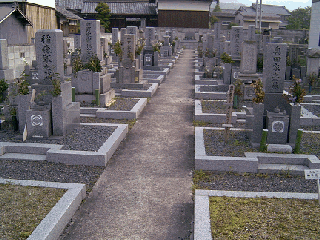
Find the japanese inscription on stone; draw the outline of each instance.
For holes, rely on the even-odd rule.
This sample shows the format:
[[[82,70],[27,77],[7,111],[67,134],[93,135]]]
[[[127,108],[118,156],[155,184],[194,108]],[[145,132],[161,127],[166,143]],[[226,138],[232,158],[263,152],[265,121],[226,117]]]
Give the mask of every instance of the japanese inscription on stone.
[[[286,44],[283,44],[271,43],[266,46],[266,51],[264,54],[264,72],[266,81],[266,93],[282,93],[285,75],[286,65]]]

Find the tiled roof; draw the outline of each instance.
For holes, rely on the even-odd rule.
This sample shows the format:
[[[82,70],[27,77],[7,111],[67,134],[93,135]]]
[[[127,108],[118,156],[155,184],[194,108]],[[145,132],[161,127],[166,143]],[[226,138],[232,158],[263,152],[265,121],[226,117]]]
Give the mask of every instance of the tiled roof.
[[[110,8],[111,14],[118,15],[155,15],[157,14],[156,5],[157,4],[146,2],[106,2]],[[85,14],[96,13],[95,9],[98,3],[96,2],[85,2],[83,3],[83,7],[80,13]]]
[[[178,1],[169,1],[168,0],[164,1],[158,2],[158,7],[159,11],[162,10],[175,10],[194,11],[210,11],[210,2],[200,1],[182,1],[184,0]]]
[[[270,13],[280,15],[291,15],[289,11],[289,10],[286,9],[285,6],[281,6],[271,5],[262,4],[262,12],[265,13]],[[252,8],[256,8],[255,4],[253,2],[252,7]]]
[[[62,7],[66,9],[74,9],[72,10],[78,9],[82,9],[83,5],[83,1],[81,0],[56,0],[55,4],[57,8],[57,6],[58,6]]]
[[[280,18],[280,16],[276,14],[270,14],[262,13],[262,18],[274,19],[279,20]],[[256,13],[254,12],[240,12],[238,13],[245,17],[251,17],[255,18],[256,17]]]
[[[70,20],[81,20],[82,18],[69,11],[62,7],[58,6],[56,6],[55,9],[57,13]]]
[[[23,17],[19,17],[19,20],[24,24],[29,25],[33,26],[32,25],[31,21],[17,8],[12,6],[14,5],[10,4],[0,4],[0,23],[7,19],[10,15],[15,14],[22,16]]]

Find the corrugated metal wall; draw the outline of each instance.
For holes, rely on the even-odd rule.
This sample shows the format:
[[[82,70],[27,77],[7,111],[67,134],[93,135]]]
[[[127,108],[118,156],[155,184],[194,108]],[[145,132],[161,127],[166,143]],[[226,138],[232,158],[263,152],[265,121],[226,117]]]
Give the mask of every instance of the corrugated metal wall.
[[[158,15],[158,26],[161,27],[172,27],[191,28],[209,28],[209,12],[191,11],[184,11],[164,10],[159,10]]]

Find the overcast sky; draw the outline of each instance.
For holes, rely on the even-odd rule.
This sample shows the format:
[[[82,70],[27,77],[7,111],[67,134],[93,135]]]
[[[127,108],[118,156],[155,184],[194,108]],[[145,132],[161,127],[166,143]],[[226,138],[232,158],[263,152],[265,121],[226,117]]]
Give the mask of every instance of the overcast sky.
[[[265,4],[278,5],[282,6],[286,6],[287,9],[291,11],[300,7],[303,8],[307,7],[312,5],[312,0],[283,0],[279,1],[275,0],[262,0],[262,3]],[[28,0],[26,1],[36,3],[40,5],[54,7],[55,3],[55,0]],[[256,2],[256,0],[220,0],[220,2],[239,2],[244,4],[248,6],[251,6],[251,4]]]

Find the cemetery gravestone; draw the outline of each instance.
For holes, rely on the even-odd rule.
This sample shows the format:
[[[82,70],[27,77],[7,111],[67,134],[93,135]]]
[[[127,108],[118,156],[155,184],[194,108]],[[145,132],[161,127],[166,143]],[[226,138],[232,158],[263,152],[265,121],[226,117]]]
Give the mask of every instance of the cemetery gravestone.
[[[240,72],[243,73],[247,73],[252,74],[256,73],[257,67],[257,49],[256,42],[254,41],[244,41],[242,44],[242,50],[240,68]]]
[[[241,49],[241,45],[243,41],[243,27],[241,26],[232,26],[231,34],[231,38],[230,42],[231,46],[231,55],[233,60],[239,60],[240,58]]]
[[[84,62],[88,62],[91,57],[96,56],[101,60],[102,59],[100,47],[100,21],[98,20],[82,20],[80,21],[81,41],[81,58]]]
[[[80,107],[79,103],[71,103],[71,82],[63,82],[63,32],[60,30],[39,30],[35,35],[37,65],[38,69],[39,83],[31,86],[36,92],[35,102],[31,105],[31,109],[26,111],[26,121],[28,134],[28,138],[33,137],[41,137],[48,138],[51,134],[58,135],[62,135],[72,129],[79,124],[80,118]],[[53,80],[57,80],[60,84],[61,94],[54,96],[49,93],[53,90]]]

